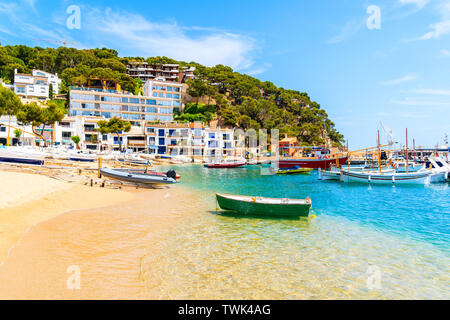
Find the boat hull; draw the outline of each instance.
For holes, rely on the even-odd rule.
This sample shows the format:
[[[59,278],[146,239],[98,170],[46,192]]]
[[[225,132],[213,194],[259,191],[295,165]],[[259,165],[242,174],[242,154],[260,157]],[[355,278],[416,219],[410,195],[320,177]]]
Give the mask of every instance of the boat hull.
[[[277,173],[277,174],[282,175],[302,174],[307,174],[314,170],[313,169],[303,168],[299,169],[283,170],[279,170]]]
[[[366,173],[347,171],[342,171],[342,176],[341,181],[348,182],[358,182],[374,184],[426,184],[430,183],[430,172],[417,173],[409,174],[392,174]]]
[[[0,157],[0,162],[7,163],[25,164],[32,165],[44,165],[44,160],[40,159],[25,158],[5,157]]]
[[[177,182],[175,179],[164,176],[149,175],[129,172],[120,171],[111,169],[102,169],[101,174],[114,180],[122,181],[126,182],[142,184],[173,184]]]
[[[323,170],[319,169],[319,180],[337,180],[337,181],[341,180],[341,172],[339,171],[335,171]]]
[[[337,165],[337,160],[332,158],[333,159],[279,159],[279,169],[286,169],[298,166],[299,167],[303,168],[322,169],[326,169],[333,165]],[[343,157],[339,159],[339,166],[344,165],[347,161],[349,157]]]
[[[246,163],[231,163],[229,164],[206,164],[205,167],[208,168],[216,168],[220,169],[220,168],[224,169],[229,168],[235,168],[242,167],[246,165]]]
[[[216,195],[218,203],[221,209],[228,211],[234,212],[245,215],[254,216],[277,217],[308,217],[311,207],[311,203],[299,204],[272,204],[249,201],[238,201],[222,195]]]

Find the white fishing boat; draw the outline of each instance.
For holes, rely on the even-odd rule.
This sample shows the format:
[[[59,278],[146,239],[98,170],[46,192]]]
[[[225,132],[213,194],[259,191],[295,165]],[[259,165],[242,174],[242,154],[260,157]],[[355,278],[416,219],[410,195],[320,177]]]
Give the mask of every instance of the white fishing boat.
[[[431,179],[432,184],[434,182],[444,182],[448,180],[449,180],[450,174],[450,164],[446,162],[443,158],[437,157],[430,157],[428,160],[431,164],[432,167],[431,170],[433,173],[430,179]]]
[[[19,164],[38,165],[44,165],[45,155],[41,152],[35,152],[31,150],[21,149],[12,147],[8,148],[0,148],[0,162],[7,163]]]
[[[450,165],[448,168],[445,161],[439,158],[430,158],[429,160],[433,166],[427,169],[423,167],[417,171],[413,172],[409,172],[408,147],[408,130],[406,133],[406,160],[405,164],[406,172],[402,173],[394,171],[382,171],[381,166],[381,153],[379,133],[378,134],[378,159],[379,167],[378,171],[353,171],[343,167],[341,171],[341,181],[346,182],[358,182],[374,184],[425,184],[443,182],[448,176],[450,169]]]
[[[417,172],[411,173],[403,173],[381,172],[364,172],[348,171],[344,168],[341,173],[341,181],[346,182],[359,182],[375,184],[427,184],[432,182],[431,178],[433,174],[431,170],[425,170]]]
[[[401,173],[412,172],[416,172],[426,168],[424,164],[411,163],[408,163],[408,167],[405,161],[400,161],[395,164],[396,172]]]
[[[319,180],[341,180],[341,169],[336,167],[332,167],[328,170],[323,170],[319,168],[318,170]]]

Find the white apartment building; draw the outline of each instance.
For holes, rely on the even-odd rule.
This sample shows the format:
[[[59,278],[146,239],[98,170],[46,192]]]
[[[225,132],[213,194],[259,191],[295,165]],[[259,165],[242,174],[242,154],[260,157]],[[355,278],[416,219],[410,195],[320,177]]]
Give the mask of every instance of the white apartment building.
[[[167,82],[160,79],[154,80],[149,80],[145,82],[144,87],[144,95],[153,98],[158,99],[158,105],[161,106],[172,107],[172,110],[182,111],[182,106],[181,101],[183,88],[182,84]]]
[[[147,124],[145,128],[145,133],[147,137],[147,147],[150,154],[177,156],[188,156],[213,158],[232,157],[239,154],[236,149],[236,142],[234,136],[234,131],[231,129],[211,129],[200,124],[195,124],[168,123],[164,124]]]
[[[15,69],[14,80],[14,91],[17,95],[23,99],[27,99],[34,98],[45,100],[49,98],[49,92],[50,84],[52,85],[54,94],[58,94],[61,81],[57,75],[52,74],[39,70],[33,70],[31,74],[22,74],[17,72],[17,69]]]
[[[35,136],[33,133],[31,125],[27,126],[23,126],[19,125],[15,117],[11,117],[11,123],[8,116],[2,116],[0,119],[0,145],[6,146],[8,143],[8,135],[9,137],[9,145],[23,145],[28,146],[35,145]],[[16,137],[15,132],[16,130],[20,130],[22,133],[19,138]]]

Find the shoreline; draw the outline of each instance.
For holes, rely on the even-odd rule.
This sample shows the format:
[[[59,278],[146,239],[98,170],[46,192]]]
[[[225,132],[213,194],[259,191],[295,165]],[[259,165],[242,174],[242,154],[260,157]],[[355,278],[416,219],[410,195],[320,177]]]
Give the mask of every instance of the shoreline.
[[[18,172],[0,171],[0,178],[3,182],[0,187],[0,235],[0,266],[4,263],[10,252],[31,229],[41,223],[71,211],[91,209],[113,205],[132,200],[135,196],[130,192],[119,190],[94,188],[53,179],[44,175]]]
[[[67,182],[57,181],[41,175],[8,173],[17,177],[19,183],[24,177],[31,181],[39,180],[41,189],[40,199],[24,198],[20,205],[0,208],[0,280],[0,299],[80,299],[85,300],[108,299],[138,299],[159,298],[157,287],[149,291],[141,276],[141,262],[148,256],[152,256],[152,248],[143,247],[143,243],[153,242],[166,238],[188,213],[185,209],[195,196],[187,188],[176,186],[171,188],[128,190],[117,190],[79,185],[72,185]],[[82,290],[71,291],[66,288],[67,268],[72,265],[79,265],[82,271]],[[46,192],[47,188],[56,184],[57,189],[53,192]],[[104,285],[111,282],[111,286],[107,290]],[[5,173],[0,170],[0,178]],[[122,251],[125,242],[127,247]]]

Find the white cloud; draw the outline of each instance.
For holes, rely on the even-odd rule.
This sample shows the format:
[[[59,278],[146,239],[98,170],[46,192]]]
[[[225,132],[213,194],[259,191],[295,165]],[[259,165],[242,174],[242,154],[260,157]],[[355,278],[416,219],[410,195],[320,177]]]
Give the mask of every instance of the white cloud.
[[[437,5],[436,10],[439,14],[441,16],[441,20],[435,23],[429,25],[431,30],[423,35],[413,40],[414,41],[437,39],[445,35],[450,34],[450,1],[446,0],[441,2]]]
[[[164,55],[178,60],[195,61],[208,66],[219,64],[225,64],[237,70],[247,69],[253,65],[252,55],[255,49],[255,40],[250,37],[229,32],[205,28],[186,27],[180,26],[175,22],[171,23],[164,23],[152,22],[140,15],[124,12],[114,12],[109,9],[102,11],[95,9],[91,10],[83,27],[90,28],[90,40],[107,44],[119,50],[121,54],[137,56],[149,56]]]
[[[441,52],[442,55],[446,56],[450,56],[450,50],[444,49],[442,49]]]
[[[450,96],[450,90],[432,89],[418,89],[412,91],[413,93],[429,95],[448,96]]]
[[[429,0],[398,0],[399,4],[403,6],[404,5],[414,5],[420,9],[424,8],[429,2]]]
[[[266,63],[262,66],[258,66],[247,71],[245,71],[246,74],[252,76],[257,76],[257,75],[265,73],[272,65],[268,63]]]
[[[397,85],[415,80],[417,79],[417,75],[413,74],[408,74],[402,77],[381,82],[380,81],[380,85],[387,86],[392,86]]]
[[[425,99],[406,97],[406,98],[399,100],[390,100],[391,105],[392,104],[408,106],[429,107],[433,106],[434,107],[446,107],[450,106],[450,101],[446,100],[446,101],[441,100]]]
[[[332,38],[327,41],[330,44],[334,44],[342,42],[348,39],[359,31],[364,24],[364,21],[349,21],[342,27],[341,28],[339,34]]]
[[[416,39],[417,40],[425,40],[436,39],[442,36],[450,33],[450,20],[446,20],[433,24],[430,25],[431,31]]]

